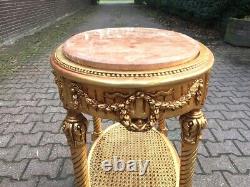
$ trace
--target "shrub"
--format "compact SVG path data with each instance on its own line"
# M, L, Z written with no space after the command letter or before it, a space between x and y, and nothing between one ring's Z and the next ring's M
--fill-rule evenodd
M250 13L250 0L145 0L148 5L157 8L159 8L164 11L167 12L178 15L185 18L193 18L197 20L203 21L210 22L217 20L218 21L225 18L230 17L243 17Z

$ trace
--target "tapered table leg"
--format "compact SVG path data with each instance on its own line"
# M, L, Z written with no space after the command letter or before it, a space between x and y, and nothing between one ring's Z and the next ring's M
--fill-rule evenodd
M168 130L165 118L161 117L159 118L158 127L158 131L167 136L168 134Z
M87 119L80 113L73 111L68 111L66 118L63 122L63 130L67 138L68 143L70 147L72 160L74 169L75 182L75 186L78 187L89 187L89 179L87 161L88 154L87 153L86 135L87 129Z
M192 185L192 178L194 173L196 156L197 156L197 150L199 141L201 137L201 133L202 129L206 126L207 122L201 110L195 110L181 116L180 117L180 121L182 132L182 138L181 153L180 160L181 164L180 173L180 187L191 187Z
M94 116L93 119L94 130L92 134L92 141L95 141L102 133L102 122L101 118L97 117Z

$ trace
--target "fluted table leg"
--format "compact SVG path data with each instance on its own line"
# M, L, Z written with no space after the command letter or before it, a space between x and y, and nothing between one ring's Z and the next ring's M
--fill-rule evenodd
M206 126L207 122L201 110L195 110L181 116L180 119L181 126L182 132L182 138L181 153L180 160L181 164L180 173L180 187L191 187L192 185L192 178L194 173L196 156L197 156L197 150L199 141L201 137L201 133L202 129Z
M78 187L88 187L90 186L89 181L88 169L87 160L88 156L87 151L86 137L87 127L87 119L80 113L73 111L68 111L66 118L63 123L63 130L67 138L68 143L70 146L72 160L74 169L75 179L75 186Z
M167 136L168 134L168 130L166 122L166 119L162 117L160 117L158 123L158 131Z
M102 122L101 118L97 117L94 116L93 119L94 130L92 136L92 141L95 141L102 133Z

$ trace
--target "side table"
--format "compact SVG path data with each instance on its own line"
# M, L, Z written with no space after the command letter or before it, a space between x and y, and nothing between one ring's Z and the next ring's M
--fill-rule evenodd
M207 122L201 110L206 98L210 71L214 61L214 57L209 49L202 44L183 34L171 31L149 28L108 28L84 32L73 36L55 50L51 57L51 63L59 91L60 97L64 107L67 111L67 115L63 123L63 129L71 149L72 159L74 167L76 186L90 186L90 177L88 165L88 155L86 142L87 120L82 113L93 115L94 125L92 139L95 140L102 134L101 119L111 119L120 123L128 130L134 132L145 132L157 128L162 134L167 134L167 127L164 119L180 116L181 134L182 140L179 158L180 164L180 186L192 186L192 179L199 140L201 136L201 132L205 127Z

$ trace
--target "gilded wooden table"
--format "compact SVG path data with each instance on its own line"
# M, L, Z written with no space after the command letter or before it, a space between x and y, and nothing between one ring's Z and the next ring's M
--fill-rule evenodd
M111 119L120 123L130 131L147 131L155 127L162 133L167 134L167 127L164 119L180 116L181 133L182 141L180 157L180 186L191 186L198 144L201 136L201 132L205 127L207 122L201 110L202 105L204 104L207 93L210 70L215 59L209 49L202 44L185 35L171 31L148 28L110 28L83 32L72 37L54 51L51 57L51 64L54 70L55 80L58 86L60 97L64 107L68 112L63 124L63 129L71 149L72 158L77 186L89 186L89 175L87 167L87 147L86 142L87 120L82 113L93 115L94 122L93 141L102 133L101 124L101 119Z

